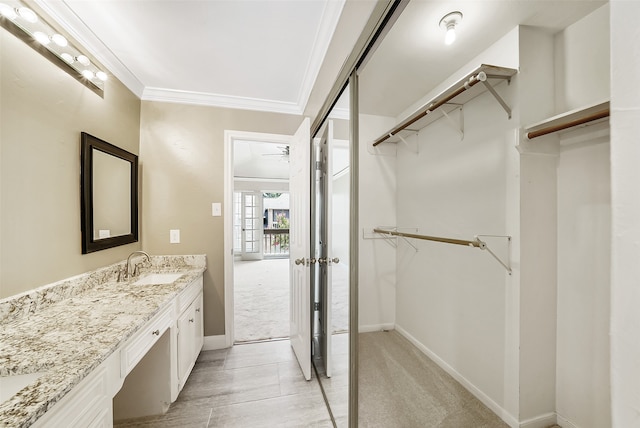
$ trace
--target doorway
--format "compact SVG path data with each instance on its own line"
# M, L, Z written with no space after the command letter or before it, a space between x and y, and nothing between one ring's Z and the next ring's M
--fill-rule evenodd
M289 272L288 243L289 195L288 146L291 136L233 131L227 131L225 136L227 153L227 173L225 177L225 252L231 257L225 257L225 321L227 325L225 337L227 346L235 344L289 338Z
M282 191L262 191L234 191L234 309L235 343L253 342L289 338L289 193Z

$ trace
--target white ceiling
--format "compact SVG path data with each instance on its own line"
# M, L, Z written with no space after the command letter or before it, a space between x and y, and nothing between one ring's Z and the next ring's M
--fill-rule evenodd
M608 1L576 0L456 0L438 1L412 0L407 6L366 65L360 76L360 111L365 113L396 117L470 61L518 25L527 25L541 28L551 33L560 31L606 3ZM452 11L461 11L464 17L456 29L457 41L448 47L444 43L444 31L438 26L442 17Z
M37 0L38 4L83 45L120 80L142 99L210 105L297 114L302 114L342 11L344 0L67 0L54 1Z
M373 0L34 0L58 22L112 73L142 99L199 104L298 114L302 115L328 49L352 45L355 40L330 40L333 34L342 34L340 29L362 26L367 17L352 15L355 4L371 4ZM361 73L359 105L362 112L396 117L458 69L517 25L530 25L558 32L607 2L600 0L411 0ZM462 11L464 17L457 30L458 39L452 46L444 46L444 33L438 24L443 15L454 10ZM343 9L349 18L340 20ZM332 56L333 62L345 61ZM345 111L345 102L337 105Z
M254 141L234 140L233 154L234 168L234 177L258 179L276 179L289 180L289 159L284 153L287 148L285 144L279 144L264 142Z

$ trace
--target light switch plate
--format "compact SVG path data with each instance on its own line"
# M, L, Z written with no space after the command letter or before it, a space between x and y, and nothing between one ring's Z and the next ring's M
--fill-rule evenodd
M180 243L180 230L176 229L172 229L171 231L170 229L170 243Z
M216 202L212 203L212 216L220 216L222 215L221 208L221 203L214 203Z

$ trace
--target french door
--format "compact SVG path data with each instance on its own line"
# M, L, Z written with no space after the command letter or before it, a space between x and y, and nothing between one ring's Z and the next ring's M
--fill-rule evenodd
M263 251L262 247L263 235L263 197L261 192L242 192L240 208L241 212L241 260L259 260L263 259Z

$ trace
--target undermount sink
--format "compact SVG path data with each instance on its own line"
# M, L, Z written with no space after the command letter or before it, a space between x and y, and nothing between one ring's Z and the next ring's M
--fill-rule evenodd
M34 382L45 373L31 373L20 375L4 376L0 377L0 403L2 403L14 396L18 392L25 387Z
M135 285L165 284L173 282L179 278L184 274L181 273L151 273L142 277L133 283Z

